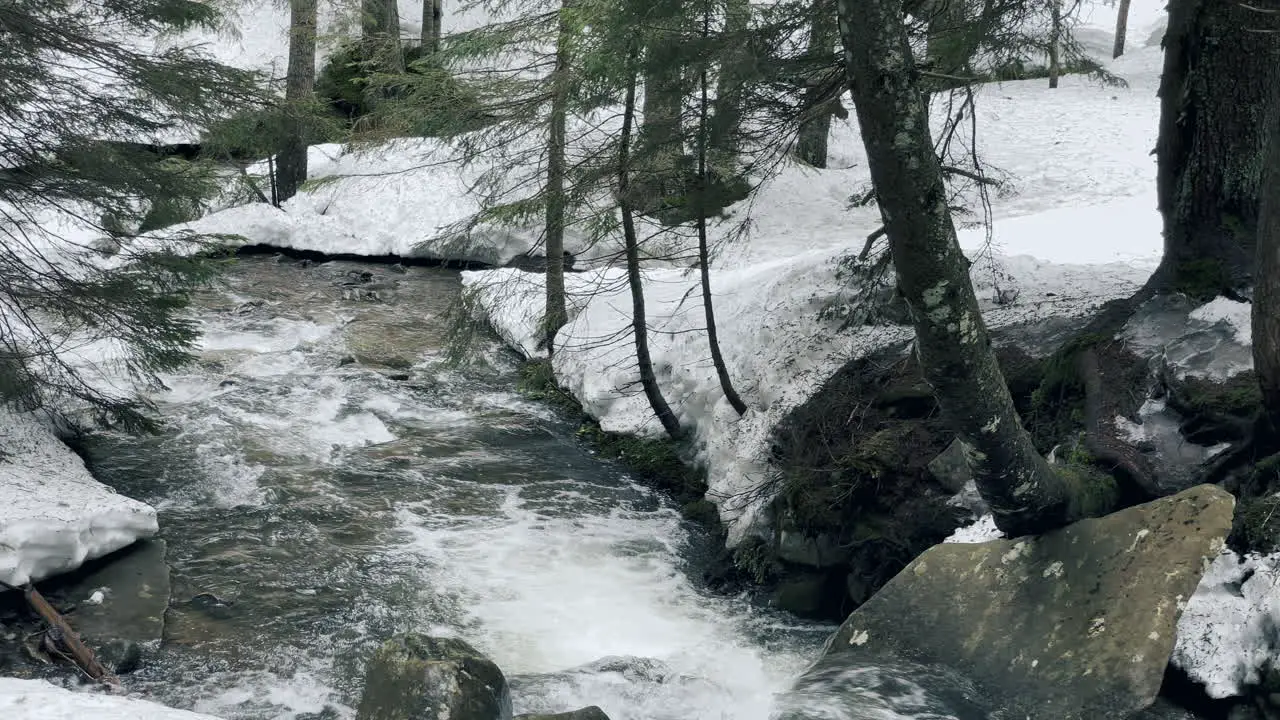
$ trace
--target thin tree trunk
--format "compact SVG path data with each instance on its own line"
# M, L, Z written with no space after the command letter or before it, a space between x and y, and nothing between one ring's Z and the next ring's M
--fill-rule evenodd
M804 104L806 116L799 129L796 146L796 155L802 161L816 168L826 168L828 155L831 124L839 96L830 99L823 97L828 93L820 73L816 73L811 79L805 93ZM833 2L829 0L813 0L811 7L811 25L807 51L810 62L816 65L830 55L839 39L838 23Z
M545 228L546 242L546 306L544 322L545 340L549 354L553 352L556 332L567 322L564 269L565 196L564 191L566 164L566 121L570 76L570 62L569 45L571 34L567 16L569 1L565 0L561 8L557 41L555 66L552 78L552 94L549 127Z
M404 72L405 68L401 43L397 0L362 0L361 6L362 36L368 58L386 72L399 73Z
M683 194L684 188L675 181L676 168L683 151L681 120L684 108L685 86L680 29L676 25L683 0L664 0L649 5L645 22L648 27L645 31L643 116L639 134L640 157L634 169L639 171L638 186L644 189L635 199L640 201L642 213L660 208L668 197Z
M725 0L725 19L724 34L728 38L718 74L714 118L711 131L710 145L730 170L737 165L739 129L741 122L744 84L749 71L748 66L752 60L750 48L745 41L750 23L751 9L749 0Z
M1060 60L1060 51L1062 31L1062 11L1061 0L1050 0L1051 18L1051 23L1048 50L1048 58L1049 88L1054 89L1058 88L1061 71Z
M850 85L898 279L899 288L911 310L916 332L916 351L923 370L950 425L973 449L968 458L980 493L990 505L998 527L1012 535L1040 532L1058 526L1096 508L1079 508L1073 487L1037 452L1021 422L995 356L968 274L968 263L958 244L940 164L933 151L928 114L902 16L902 0L837 0Z
M698 162L697 227L699 243L699 261L701 286L707 333L713 364L726 399L739 415L745 414L747 407L734 387L720 347L714 309L709 266L709 248L707 228L707 194L710 184L707 165L708 145L709 139L708 114L710 103L708 96L708 76L705 62L700 67L700 98L697 158ZM709 36L709 14L704 14L703 39Z
M423 16L421 34L421 43L424 53L430 54L438 52L440 47L442 14L442 0L423 0Z
M1276 33L1277 18L1225 0L1171 0L1160 90L1161 112L1157 150L1157 192L1164 225L1164 257L1150 284L1154 289L1184 292L1199 300L1243 291L1253 278L1263 154L1274 89L1280 82L1280 34Z
M623 228L628 277L633 307L633 327L637 361L641 385L651 407L668 434L675 439L682 434L678 420L663 396L654 373L647 340L647 329L642 280L640 271L638 243L630 197L631 141L636 105L636 50L633 44L628 53L628 78L624 103L622 128L619 142L618 173L618 196Z
M306 127L303 116L314 89L315 79L317 16L317 0L290 0L290 33L288 71L286 81L285 108L288 133L278 155L278 196L281 203L294 196L306 179L308 169Z
M1127 35L1128 18L1130 10L1131 0L1119 0L1113 50L1113 59L1121 57L1124 53Z
M1258 223L1257 250L1257 270L1251 316L1253 360L1262 395L1264 412L1272 432L1280 431L1280 101L1271 108L1270 131L1262 188L1261 208Z

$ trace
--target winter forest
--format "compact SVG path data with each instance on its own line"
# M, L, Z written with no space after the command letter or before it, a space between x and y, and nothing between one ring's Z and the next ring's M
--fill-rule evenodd
M0 718L22 720L1275 720L1280 700L1280 1L1253 0L0 0Z

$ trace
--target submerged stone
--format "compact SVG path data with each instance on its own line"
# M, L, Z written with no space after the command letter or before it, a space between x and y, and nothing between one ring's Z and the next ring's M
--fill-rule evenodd
M90 647L96 650L104 663L119 673L130 672L138 666L143 648L160 644L165 630L165 614L170 602L170 574L166 559L166 542L160 538L140 541L93 564L88 574L77 578L71 597L80 596L83 600L68 620Z
M1118 720L1148 707L1156 696L1174 644L1177 619L1210 560L1218 554L1231 527L1234 499L1218 487L1201 485L1175 495L1035 537L963 545L939 544L921 555L845 621L820 660L798 684L850 668L906 662L945 667L972 681L986 705L1011 717Z
M498 666L463 640L407 634L386 642L369 661L365 673L365 685L356 716L358 720L512 720L512 706L507 681Z

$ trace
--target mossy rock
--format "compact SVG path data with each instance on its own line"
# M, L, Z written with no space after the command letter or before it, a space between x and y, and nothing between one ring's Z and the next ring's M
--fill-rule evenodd
M1256 375L1251 369L1221 382L1199 377L1172 378L1168 379L1168 404L1185 418L1179 432L1190 442L1205 445L1236 441L1247 437L1254 419L1262 410L1262 401Z
M524 714L516 716L515 720L610 720L606 713L597 706L588 706L588 707L569 712L552 714Z
M512 720L512 708L509 690L505 677L497 665L463 640L406 634L387 641L371 658L365 670L365 684L357 712L356 720Z

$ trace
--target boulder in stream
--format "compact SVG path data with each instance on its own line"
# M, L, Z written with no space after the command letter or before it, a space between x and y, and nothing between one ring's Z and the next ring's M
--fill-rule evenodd
M1177 620L1210 561L1220 553L1232 523L1234 498L1216 486L1200 485L1174 495L1039 536L974 544L942 544L927 550L845 621L820 659L797 684L796 693L821 692L820 679L848 669L911 663L945 668L972 682L985 704L1009 717L1118 720L1148 707L1156 697L1174 645Z
M357 712L357 720L512 720L512 705L507 681L498 666L462 639L406 634L387 641L371 658L366 668L364 689Z
M150 539L138 542L91 565L87 574L77 578L75 594L84 598L70 617L74 627L97 653L100 660L116 674L128 673L138 666L143 648L158 645L162 639L166 612L170 599L170 574L166 559L166 542L161 539Z
M524 714L516 716L515 720L610 720L606 713L597 706L588 706L588 707L570 712L551 714Z

